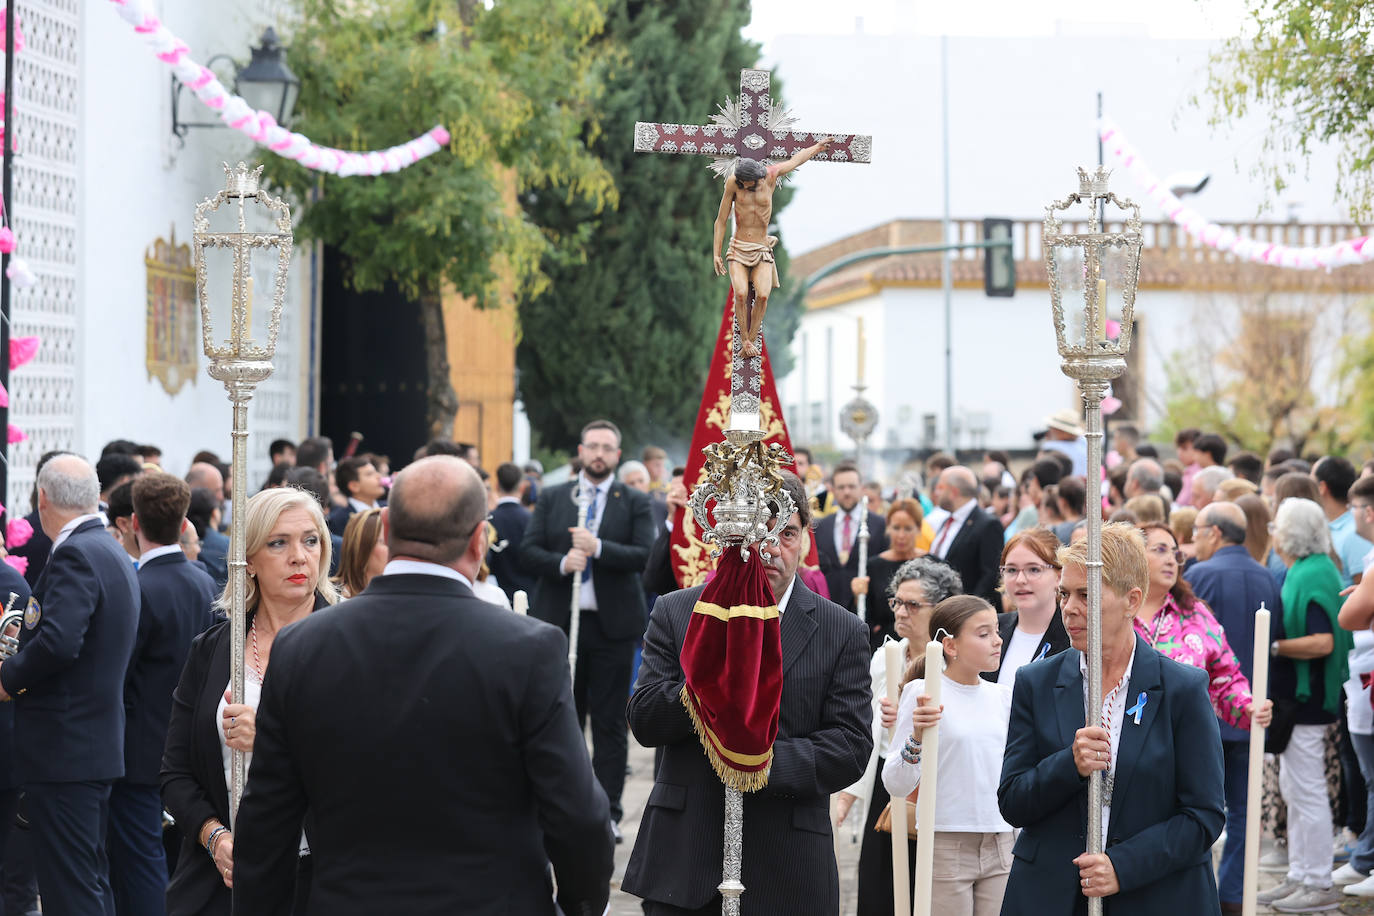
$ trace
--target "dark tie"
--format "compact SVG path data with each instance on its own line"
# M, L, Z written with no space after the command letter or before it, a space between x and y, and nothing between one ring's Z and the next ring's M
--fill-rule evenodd
M586 520L586 525L588 531L596 518L598 489L592 487ZM587 561L587 565L582 572L580 580L584 583L590 580L591 574L591 566L592 558L588 556Z

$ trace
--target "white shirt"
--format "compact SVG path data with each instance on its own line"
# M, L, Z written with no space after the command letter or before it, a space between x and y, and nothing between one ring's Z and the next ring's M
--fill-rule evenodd
M384 568L382 575L392 575L413 574L437 576L456 580L473 590L473 583L464 575L453 568L425 561L405 559L395 559L389 561Z
M375 503L369 504L350 496L347 500L349 505L356 514L380 507Z
M842 791L862 799L868 799L876 767L884 760L889 749L888 732L881 724L881 700L887 696L886 660L886 643L874 652L870 663L872 722L873 749L863 776L855 783ZM900 657L906 659L909 640L903 639L898 642Z
M948 520L942 523L935 533L935 540L932 546L932 551L939 559L944 559L957 536L959 531L977 506L977 498L969 500L953 511Z
M1003 663L997 679L998 684L1006 686L1009 690L1013 689L1018 669L1034 660L1034 653L1044 638L1044 633L1036 634L1024 632L1018 626L1014 631L1003 653Z
M1374 735L1374 709L1370 703L1370 689L1362 686L1360 675L1374 671L1374 633L1366 628L1353 632L1354 644L1348 655L1350 677L1344 686L1348 704L1347 714L1349 731L1353 734Z
M860 523L862 516L862 501L847 512L838 509L835 514L834 545L837 556L841 558L842 562L847 559L843 535L844 519L847 515L851 520L851 526L850 535L851 541L849 553L857 549Z
M780 617L784 612L787 605L794 590L797 577L794 575L787 588L778 602L778 608Z
M63 526L50 549L50 554L58 549L78 527L91 520L103 520L103 515L99 513L92 513L79 516L71 520Z
M1011 707L1011 690L980 679L976 685L963 685L942 674L941 699L944 710L938 729L940 737L938 768L939 783L935 809L936 832L1000 833L1012 831L1012 827L1001 817L997 797ZM920 696L925 693L925 681L917 678L903 688L894 734L883 768L883 783L893 798L905 798L920 785L921 767L902 760L901 751L913 730L912 716Z
M498 585L488 579L487 581L479 581L472 584L473 593L476 597L485 602L503 607L508 610L512 609L510 602L505 593Z
M138 558L137 563L141 567L150 561L159 557L181 552L181 548L179 544L170 544L152 548L142 553Z
M1109 767L1104 776L1103 797L1102 836L1107 838L1111 804L1110 783L1114 780L1118 759L1118 750L1128 704L1130 679L1133 668L1134 652L1133 647L1127 667L1117 686L1104 695L1100 719L1102 726L1108 728L1110 751ZM1080 653L1080 670L1082 677L1085 713L1085 721L1095 724L1098 720L1088 714L1089 692L1088 670L1086 654Z

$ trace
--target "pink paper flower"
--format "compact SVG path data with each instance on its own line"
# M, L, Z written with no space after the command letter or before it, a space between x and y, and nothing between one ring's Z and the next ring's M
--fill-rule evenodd
M13 231L8 227L0 227L0 253L10 254L14 251L17 243ZM0 133L0 141L4 138ZM0 106L4 103L0 101Z
M9 565L22 575L27 572L29 562L27 557L7 555L2 559Z
M31 539L34 533L33 525L24 518L20 518L9 522L6 531L6 540L9 547L18 547L23 545Z
M14 371L34 358L41 342L41 338L34 336L28 337L15 337L10 340L10 370Z
M0 383L0 407L10 407L10 400L8 392L4 385Z
M8 444L16 444L27 440L28 436L23 430L12 424L8 424Z

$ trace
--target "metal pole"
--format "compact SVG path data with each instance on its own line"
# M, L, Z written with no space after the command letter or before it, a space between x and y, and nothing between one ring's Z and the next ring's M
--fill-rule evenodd
M578 643L580 636L580 598L582 571L573 572L571 591L568 659L571 680L575 683ZM573 494L578 507L577 524L578 529L585 529L589 512L590 495L587 487L582 487L580 473L574 480L575 487ZM587 557L587 562L591 563L591 558Z
M859 577L867 577L868 557L870 534L867 517L868 516L869 498L865 494L861 501L861 512L857 539L858 543L858 556L857 569ZM867 594L857 596L856 603L856 610L859 620L866 623Z
M1081 379L1080 383L1086 418L1087 469L1086 490L1087 525L1088 653L1088 708L1091 714L1091 724L1101 727L1102 691L1102 642L1101 619L1102 578L1101 537L1102 532L1101 495L1101 477L1103 436L1101 405L1108 382L1100 379ZM1103 853L1102 818L1103 772L1092 771L1088 785L1087 853ZM1103 908L1102 898L1088 898L1088 916L1102 916Z
M231 698L234 703L246 703L246 675L245 666L247 577L246 562L246 500L243 496L247 490L246 472L247 458L247 404L252 394L252 386L231 388L233 412L231 484L236 503L230 522L230 544L229 565L231 641ZM233 828L246 780L246 754L234 748L231 754L230 828Z
M5 43L3 168L0 180L3 186L4 223L14 229L13 215L14 101L14 66L16 23L15 0L11 0L5 7L6 38ZM9 389L9 361L12 311L11 300L12 285L7 273L11 258L10 253L0 254L0 384ZM0 502L10 506L9 489L8 437L0 437ZM0 407L0 430L8 429L9 407Z
M956 450L953 434L952 414L953 410L952 328L952 281L949 248L942 252L942 279L945 345L945 443L952 455ZM949 106L947 52L947 36L941 36L941 100L943 147L942 151L943 173L943 196L942 241L947 247L950 242L950 179L949 156Z

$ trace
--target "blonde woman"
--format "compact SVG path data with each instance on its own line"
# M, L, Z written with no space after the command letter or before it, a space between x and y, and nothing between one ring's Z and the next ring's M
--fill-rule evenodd
M359 512L350 517L343 534L339 573L332 579L342 597L352 597L362 592L374 577L381 574L389 558L388 550L382 534L382 509L374 508Z
M232 750L252 751L255 732L255 711L275 638L280 629L339 599L336 587L321 571L328 570L331 541L324 517L313 495L289 486L260 492L249 499L244 510L248 580L246 604L248 636L245 647L246 697L230 697L230 623L225 619L194 640L174 696L162 769L162 802L184 831L181 850L167 893L167 916L228 916L231 906L233 834L229 829L228 773ZM215 603L218 610L229 613L228 588ZM300 861L301 874L308 876L308 853ZM308 877L298 882L298 892L308 887Z

